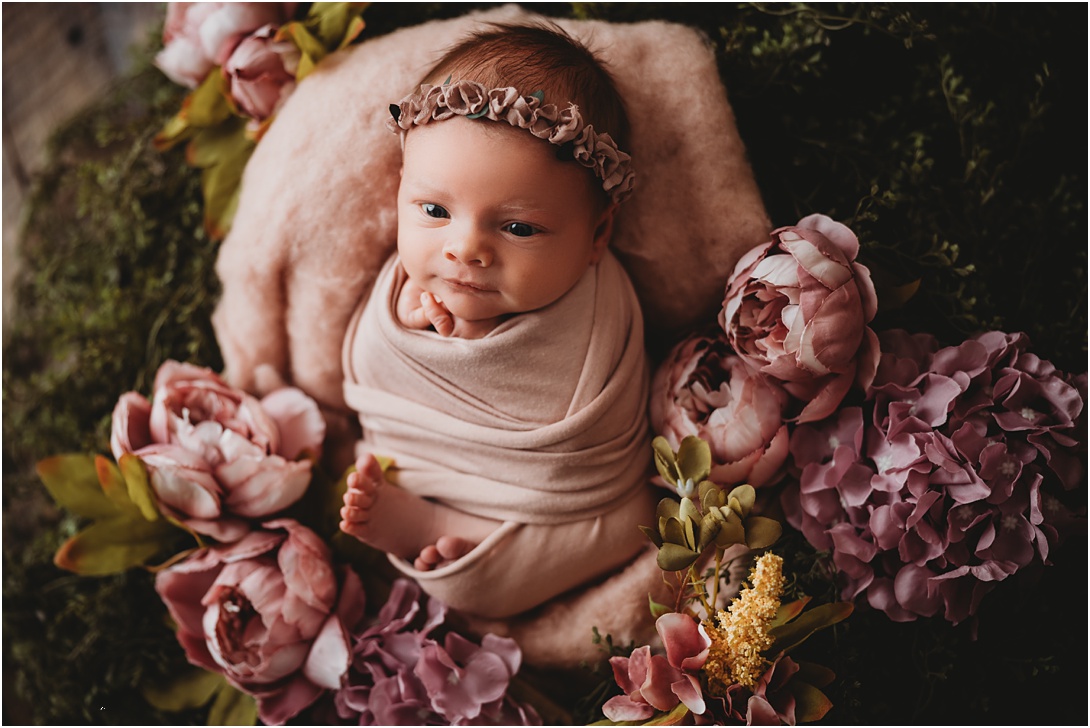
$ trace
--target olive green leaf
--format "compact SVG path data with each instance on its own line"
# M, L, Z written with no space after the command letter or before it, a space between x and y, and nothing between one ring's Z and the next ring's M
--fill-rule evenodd
M369 3L332 2L328 3L313 3L305 19L289 23L281 27L277 34L277 40L290 39L300 51L300 58L295 80L300 81L312 72L317 65L330 53L344 48L357 38L366 25L360 16Z
M142 686L141 691L144 697L153 707L166 712L177 712L201 707L207 704L226 683L225 678L220 674L201 669L194 668L185 671L166 686L153 685L149 684Z
M224 681L222 685L217 692L208 717L208 725L252 726L256 724L258 712L255 699Z
M809 596L804 596L799 599L789 603L780 605L776 614L769 624L770 628L784 624L798 616L813 598Z
M657 602L649 594L648 597L651 616L656 619L664 614L670 613L674 610L667 606Z
M848 617L853 611L852 602L834 602L836 603L823 604L802 613L795 619L769 629L769 634L773 639L772 645L761 654L768 656L789 651L804 641L816 631L837 623Z
M796 676L788 683L787 688L795 699L795 718L797 723L808 723L817 721L824 717L834 705L820 689Z
M709 444L697 436L689 436L683 439L677 452L673 451L666 439L660 436L654 439L652 443L656 467L662 478L675 487L684 486L690 481L695 485L707 479L711 468L711 457Z
M91 523L67 540L54 554L54 563L59 567L81 575L100 576L118 573L134 567L142 566L175 542L179 535L178 524L171 519L161 518L148 479L146 468L137 456L122 455L120 467L103 456L63 455L45 459L38 464L39 476L57 504Z
M81 454L68 454L50 457L39 462L36 467L37 473L55 503L76 516L91 519L110 516L117 512L117 504L109 498L101 486L94 457Z
M766 548L776 542L782 534L782 526L777 520L759 516L750 516L744 520L745 542L749 548L754 549Z

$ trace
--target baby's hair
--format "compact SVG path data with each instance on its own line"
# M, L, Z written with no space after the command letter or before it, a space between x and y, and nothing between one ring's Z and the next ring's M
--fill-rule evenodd
M448 78L474 81L490 88L514 86L524 96L540 91L544 93L544 102L563 108L570 102L576 104L584 118L599 134L608 133L622 150L628 149L629 126L624 104L604 63L581 43L554 24L537 23L533 24L492 24L472 33L448 50L423 79L422 83L441 84Z

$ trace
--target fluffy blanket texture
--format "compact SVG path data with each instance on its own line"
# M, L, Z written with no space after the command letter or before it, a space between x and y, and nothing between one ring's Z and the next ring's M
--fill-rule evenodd
M615 258L607 253L600 263L588 269L573 289L550 306L511 318L481 339L448 338L431 331L406 329L396 318L396 303L406 275L395 257L385 266L367 303L349 331L345 346L346 400L360 415L363 433L360 451L393 458L397 487L466 512L498 521L496 531L464 557L433 571L418 572L396 558L393 563L418 581L426 591L456 609L479 615L512 616L630 561L646 540L633 525L652 522L656 499L647 477L651 452L646 406L649 376L640 310L629 280Z
M262 388L262 371L307 391L326 407L332 434L351 419L343 398L341 347L351 318L396 244L396 197L400 160L398 137L387 130L388 106L410 91L445 48L480 21L527 21L536 17L510 5L483 13L403 29L329 58L300 84L256 150L246 169L238 211L216 265L224 288L213 321L230 383L253 391ZM643 308L649 338L660 345L672 341L693 324L713 320L728 276L740 254L767 239L770 227L711 50L694 30L660 21L618 26L600 22L559 20L561 26L596 50L609 66L630 112L632 154L637 172L636 190L618 215L612 248L631 276ZM588 637L593 624L621 641L645 641L653 634L644 596L663 588L652 550L605 584L560 600L505 627L521 642L528 662L567 665L598 656Z

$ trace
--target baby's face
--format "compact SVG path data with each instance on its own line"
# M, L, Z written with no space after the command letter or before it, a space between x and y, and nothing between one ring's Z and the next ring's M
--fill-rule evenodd
M611 232L613 208L603 210L595 195L594 178L579 164L556 160L556 146L533 137L529 132L501 123L457 117L416 127L406 136L398 203L398 252L408 276L422 289L438 296L453 315L467 321L479 321L535 310L553 303L571 289L588 267L600 258Z

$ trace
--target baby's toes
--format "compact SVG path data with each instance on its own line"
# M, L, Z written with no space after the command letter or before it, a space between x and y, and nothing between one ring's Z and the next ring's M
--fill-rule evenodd
M429 571L435 569L444 559L435 545L430 545L423 548L414 561L414 568L419 571Z
M361 486L365 487L368 485L376 487L384 481L384 475L380 464L373 454L368 454L357 460L357 469L355 474L359 476L358 480Z
M369 509L374 505L375 499L375 493L358 490L347 490L343 496L343 502L346 507L351 507L357 509Z
M450 536L443 536L438 539L435 547L437 552L443 561L454 561L463 557L469 553L473 548L474 544L462 538Z

